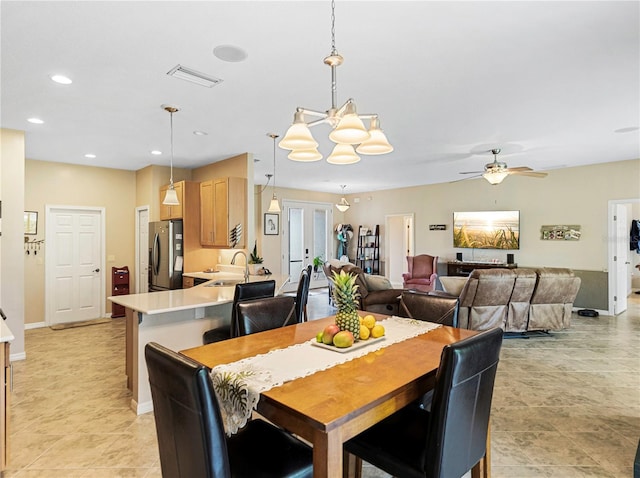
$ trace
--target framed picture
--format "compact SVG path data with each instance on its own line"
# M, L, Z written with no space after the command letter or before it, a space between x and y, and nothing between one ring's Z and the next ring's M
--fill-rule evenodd
M279 235L279 214L264 213L264 235Z
M24 234L31 235L37 235L37 230L38 212L34 211L24 211Z

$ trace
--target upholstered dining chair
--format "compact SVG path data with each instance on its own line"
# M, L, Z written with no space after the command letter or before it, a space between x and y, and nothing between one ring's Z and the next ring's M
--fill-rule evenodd
M308 321L307 305L312 271L312 265L309 265L301 271L295 301L295 312L298 324L299 323Z
M234 326L238 333L238 337L297 323L295 298L291 296L277 296L267 298L242 301L237 304L237 308Z
M235 287L233 303L232 302L231 320L230 325L225 325L217 328L206 331L203 335L203 343L204 345L239 336L237 330L231 325L236 323L236 312L237 304L242 301L260 298L273 297L275 293L275 280L269 280L250 283L238 283Z
M251 420L242 430L230 437L225 436L218 403L208 371L204 365L151 341L145 347L145 357L149 374L159 451L162 476L174 478L202 478L309 477L313 476L312 449L288 433L260 419Z
M407 256L408 268L408 272L403 274L403 287L406 289L413 289L427 292L435 289L437 278L437 268L438 256L433 256L425 254L414 256Z
M485 455L493 390L503 333L500 328L495 328L444 347L437 373L430 411L411 404L346 442L344 446L345 463L350 453L356 456L356 473L360 472L363 459L393 476L405 478L449 478L462 476L474 467Z

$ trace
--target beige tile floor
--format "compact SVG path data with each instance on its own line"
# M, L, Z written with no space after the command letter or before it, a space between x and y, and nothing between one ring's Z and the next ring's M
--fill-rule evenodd
M640 433L640 295L631 296L628 312L616 317L583 318L575 315L570 329L547 338L505 340L496 384L492 422L492 448L493 478L546 477L568 478L579 477L632 477L632 464ZM114 319L110 323L56 331L45 328L25 331L27 360L14 363L14 386L11 409L10 466L3 476L24 478L129 477L161 477L152 413L136 416L128 407L130 398L124 373L124 319ZM312 319L330 314L326 295L314 293L310 298L310 315ZM371 467L365 467L365 476L372 478L389 476Z

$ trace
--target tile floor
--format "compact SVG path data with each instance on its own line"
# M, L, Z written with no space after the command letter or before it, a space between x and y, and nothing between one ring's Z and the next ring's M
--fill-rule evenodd
M570 329L547 338L509 339L504 342L495 390L492 420L492 478L548 477L567 478L580 477L627 478L632 476L632 465L640 433L640 295L630 296L629 311L616 317L583 318L575 315ZM3 476L24 478L129 477L161 477L152 413L136 416L129 408L129 399L124 372L124 319L114 319L110 323L55 331L45 328L25 331L27 360L15 362L11 412L10 466ZM311 319L331 314L326 294L312 292L309 310ZM365 467L365 477L389 477L371 467Z

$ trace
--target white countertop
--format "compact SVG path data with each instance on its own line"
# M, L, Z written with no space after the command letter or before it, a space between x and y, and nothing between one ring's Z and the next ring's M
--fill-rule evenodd
M8 342L14 340L14 336L11 331L7 325L5 320L0 320L0 342Z
M232 302L236 285L208 287L210 281L191 288L147 293L115 296L107 297L110 301L139 312L150 315L191 309L208 307ZM190 277L211 278L215 281L220 280L243 280L243 275L231 273L212 273L196 272L182 274ZM249 282L259 282L269 280L276 280L276 294L288 280L288 276L271 274L273 275L253 275L249 277Z

